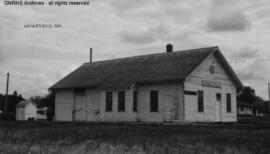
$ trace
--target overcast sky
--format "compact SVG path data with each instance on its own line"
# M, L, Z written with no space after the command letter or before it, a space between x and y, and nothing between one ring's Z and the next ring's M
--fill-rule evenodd
M0 0L0 93L5 93L6 73L10 71L10 93L16 90L26 98L33 96L47 94L49 87L85 62L89 62L89 47L93 48L93 61L145 54L164 52L166 43L172 43L175 50L179 50L212 46L218 46L229 62L244 85L253 87L258 95L264 98L268 98L267 91L267 84L270 80L270 4L269 0L193 0L90 0L90 6L64 7L34 6L5 6ZM63 28L57 29L30 29L24 28L24 24L61 24Z

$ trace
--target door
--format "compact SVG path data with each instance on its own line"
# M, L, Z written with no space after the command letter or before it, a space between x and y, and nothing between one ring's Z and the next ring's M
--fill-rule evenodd
M77 121L82 121L86 120L86 104L85 95L81 94L77 94L75 95L74 106L74 120Z
M172 111L173 109L169 107L165 107L164 111L164 115L165 117L164 118L165 122L171 122L172 120L172 114L173 112Z
M216 121L220 122L221 120L222 122L222 104L221 99L222 101L221 94L222 93L217 93L216 96Z

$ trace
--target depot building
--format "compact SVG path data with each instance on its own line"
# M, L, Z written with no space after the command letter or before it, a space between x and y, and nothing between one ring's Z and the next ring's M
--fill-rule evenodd
M168 44L164 53L151 54L117 59L84 63L77 69L49 88L56 95L55 102L55 120L60 121L113 121L156 122L232 122L237 121L237 110L236 99L237 91L243 87L241 82L223 55L218 47L212 47L179 51L173 51L173 46Z

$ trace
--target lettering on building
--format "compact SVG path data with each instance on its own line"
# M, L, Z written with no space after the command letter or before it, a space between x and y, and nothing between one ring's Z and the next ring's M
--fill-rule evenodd
M202 80L202 86L207 87L220 88L221 88L221 82L214 81Z

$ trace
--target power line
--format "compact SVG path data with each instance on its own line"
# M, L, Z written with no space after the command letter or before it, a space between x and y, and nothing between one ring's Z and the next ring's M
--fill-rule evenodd
M256 62L269 61L270 59L268 56L267 58L263 58L253 59L243 59L237 60L227 61L230 63L243 63Z

